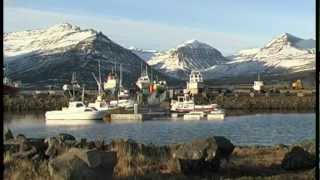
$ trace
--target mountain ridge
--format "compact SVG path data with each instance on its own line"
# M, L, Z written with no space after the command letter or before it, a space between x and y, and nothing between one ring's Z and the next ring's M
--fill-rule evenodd
M98 74L98 61L101 61L101 71L104 76L113 68L115 63L120 64L122 64L123 74L126 78L123 80L125 85L132 87L140 75L141 67L148 66L141 58L127 49L114 42L101 32L90 29L82 29L76 26L69 24L60 24L48 28L31 31L25 31L6 34L4 39L4 59L9 69L9 77L15 80L20 80L28 86L45 86L49 84L58 84L59 86L70 81L72 72L77 72L82 82L86 82L89 86L94 87L96 84L91 73ZM156 70L152 70L154 74L169 81L173 79L162 74Z

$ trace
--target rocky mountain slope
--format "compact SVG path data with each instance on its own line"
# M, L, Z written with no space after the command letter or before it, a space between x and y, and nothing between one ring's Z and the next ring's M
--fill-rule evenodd
M196 40L190 40L174 48L162 53L156 53L148 62L148 64L163 72L175 77L183 78L187 78L191 70L199 70L201 71L215 65L226 63L228 60L216 49L212 47L207 44L200 42Z
M246 75L255 74L259 73L267 75L286 75L306 71L315 71L315 41L311 39L307 40L299 38L287 33L283 33L266 44L264 47L260 48L249 49L240 51L239 53L228 58L232 61L227 63L219 65L213 66L203 71L207 79L212 79L222 77L229 77Z
M175 48L163 53L157 53L147 62L152 66L167 74L177 78L186 79L191 70L200 70L204 75L204 79L219 79L229 77L242 77L255 75L258 73L266 75L275 75L279 76L283 75L287 76L291 74L315 70L315 40L311 39L302 39L287 33L283 33L273 39L261 48L257 48L241 50L236 54L225 58L219 51L208 45L195 40L187 42Z
M34 30L17 32L4 34L4 57L5 63L8 67L8 71L9 77L15 80L21 80L27 86L36 86L36 87L48 85L59 85L71 81L72 72L76 72L81 84L85 83L87 85L95 86L95 82L91 73L98 74L98 62L100 59L102 75L106 75L111 70L115 63L120 64L121 62L123 68L124 84L130 86L134 84L136 80L140 75L141 67L145 67L146 63L140 58L129 50L117 44L100 32L90 29L81 29L78 27L67 23L53 26L49 28L45 29ZM164 78L166 77L155 71L152 72Z

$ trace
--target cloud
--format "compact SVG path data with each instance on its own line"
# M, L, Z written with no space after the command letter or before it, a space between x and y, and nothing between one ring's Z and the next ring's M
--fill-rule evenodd
M89 15L70 14L63 12L53 12L15 7L6 7L4 10L4 31L7 32L21 31L22 30L43 28L51 26L55 24L67 22L78 25L82 28L90 28L102 31L106 35L114 41L126 47L133 46L145 49L150 49L165 50L176 46L189 39L197 39L207 43L218 49L223 53L228 55L244 48L260 46L269 38L259 38L249 37L239 34L235 34L220 32L216 32L208 30L191 27L185 27L159 23L134 20L116 17Z

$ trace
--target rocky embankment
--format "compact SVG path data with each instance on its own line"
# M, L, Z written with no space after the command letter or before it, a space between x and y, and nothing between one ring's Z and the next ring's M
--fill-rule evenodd
M195 98L197 104L217 103L223 108L229 110L244 110L248 111L267 110L283 110L306 111L314 111L316 103L316 98L314 94L309 96L300 97L294 96L257 96L253 97L247 96L228 96L200 97ZM42 111L60 109L68 105L68 98L64 96L58 95L19 95L15 96L3 96L4 104L4 111L18 112L25 111L36 111L40 110ZM95 97L91 95L87 95L84 100L88 102L95 102ZM169 108L169 102L166 102L165 108Z
M316 96L314 95L302 96L304 97L279 95L280 96L256 96L252 97L248 96L217 96L205 98L196 98L196 102L198 99L198 103L215 103L219 104L222 108L232 110L293 110L298 111L296 110L302 111L309 110L314 111L316 103Z
M7 95L3 96L4 106L4 111L18 112L27 111L37 111L56 110L63 108L61 107L66 107L68 104L69 100L67 96L59 95L48 95L42 94L40 95ZM96 97L90 96L86 96L85 99L87 101L94 102L95 98Z
M314 178L315 164L315 145L312 141L302 144L289 146L283 145L279 145L270 147L266 146L261 146L235 147L227 138L216 136L201 140L197 140L184 144L175 144L163 146L158 146L151 144L147 145L138 143L132 140L115 140L108 144L102 140L90 141L83 139L78 140L70 134L60 134L54 137L49 137L45 139L28 138L23 135L17 135L15 138L10 130L6 130L4 137L4 163L5 169L4 173L5 179L22 179L28 177L28 179L130 179L213 179L221 178L236 179L310 179Z

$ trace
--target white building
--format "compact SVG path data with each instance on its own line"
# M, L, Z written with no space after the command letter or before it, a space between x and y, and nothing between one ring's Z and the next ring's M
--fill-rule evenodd
M189 82L187 82L187 89L185 89L185 93L191 93L193 95L197 94L201 92L204 86L203 83L203 78L200 72L198 71L192 71L189 77Z
M254 81L253 89L256 91L261 91L264 85L263 81L260 80L260 75L258 75L258 80L256 81Z

